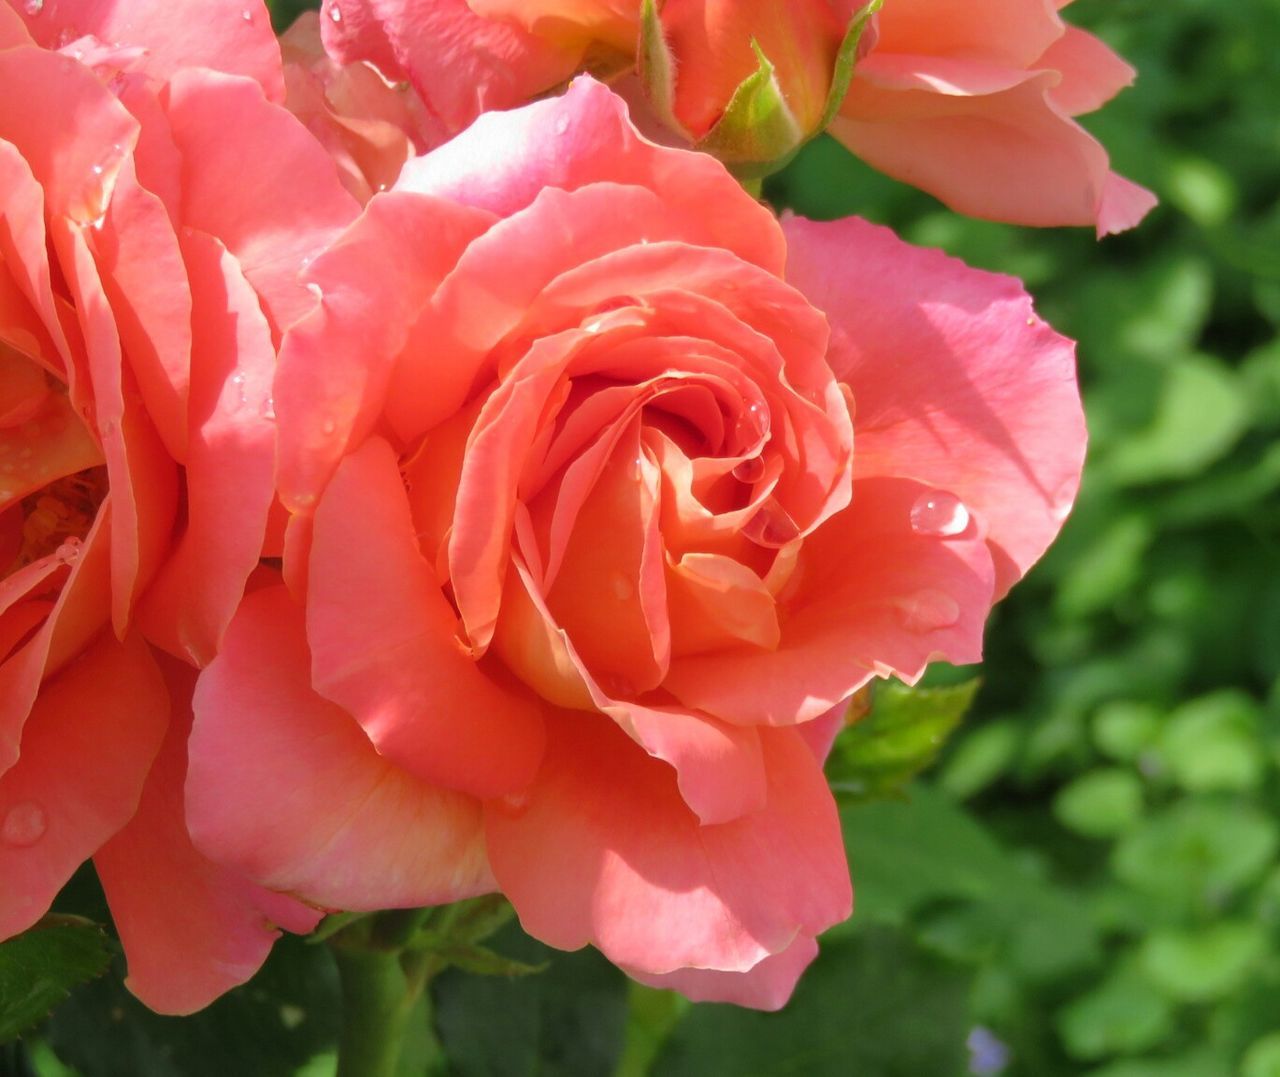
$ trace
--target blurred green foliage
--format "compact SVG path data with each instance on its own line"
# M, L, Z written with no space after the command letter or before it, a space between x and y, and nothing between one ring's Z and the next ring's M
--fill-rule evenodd
M436 1026L457 1075L702 1073L1050 1077L1279 1077L1280 1063L1280 309L1280 0L1076 0L1067 16L1115 45L1140 70L1138 84L1086 123L1109 147L1117 170L1156 190L1163 203L1137 231L1099 243L1083 230L1035 231L967 220L861 166L827 139L815 142L765 188L774 203L822 219L858 212L982 267L1023 277L1050 322L1077 340L1092 442L1084 487L1061 541L996 613L976 702L926 777L902 795L900 784L933 756L968 701L948 690L923 734L877 745L855 726L833 756L858 899L854 921L831 932L792 1006L776 1016L688 1003L631 984L592 952L559 956L510 928L494 942L498 951L551 969L517 982L448 972L433 985ZM328 951L292 940L278 947L262 978L184 1022L147 1015L110 975L77 991L25 1053L0 1050L0 1074L184 1076L207 1073L332 1075L336 984ZM889 688L878 726L891 731L913 712L910 695ZM282 0L273 7L282 28L306 2ZM934 683L966 682L973 673L942 671ZM867 789L893 798L864 804Z

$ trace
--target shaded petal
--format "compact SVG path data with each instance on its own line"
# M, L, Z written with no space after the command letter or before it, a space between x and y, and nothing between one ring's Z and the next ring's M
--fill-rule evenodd
M148 773L165 734L169 705L164 682L145 644L135 635L121 643L105 632L78 659L45 685L23 731L21 758L0 779L0 933L5 939L38 921L75 869L133 817Z
M742 972L790 946L799 935L813 935L850 914L851 895L836 811L817 762L805 744L790 730L761 731L768 778L768 803L762 810L731 822L703 827L681 799L671 770L641 752L611 723L594 716L564 712L549 723L547 759L534 785L519 802L486 804L486 828L492 869L528 932L559 949L574 949L591 942L617 964L641 974L664 974L689 967Z
M675 659L664 686L688 706L701 709L732 723L790 725L818 718L875 676L895 675L913 684L933 658L964 665L981 659L983 627L992 605L994 571L990 552L975 528L945 540L915 533L910 522L912 506L928 488L906 480L876 478L855 481L853 504L805 540L791 585L795 594L783 596L782 639L776 651L740 650Z
M360 207L343 188L331 158L295 117L265 98L261 86L249 80L207 71L186 70L176 73L167 90L167 110L175 142L182 156L183 224L217 236L238 261L259 296L275 330L282 331L312 309L316 301L298 277L304 262L330 243L356 216ZM265 192L288 192L288 197L264 197Z
M1034 226L1098 225L1109 173L1108 155L1100 143L1053 104L1050 96L1060 80L1056 71L1027 72L1006 87L992 87L990 68L923 57L878 56L863 66L830 130L837 139L877 169L929 192L953 209L972 216ZM1112 212L1106 228L1113 232L1136 224L1141 215L1124 218ZM929 89L912 88L928 78Z
M468 798L421 783L377 753L351 716L313 692L302 608L293 604L283 588L268 588L248 595L229 628L220 655L201 676L195 695L195 717L187 782L188 823L197 849L273 889L295 893L327 908L376 909L447 902L489 891L493 885L485 859L478 804Z
M495 796L521 789L533 777L542 752L543 730L537 702L499 684L462 650L456 636L456 620L430 566L419 551L395 455L384 440L374 438L343 460L317 508L310 565L307 625L315 690L352 713L381 753L422 780L479 796Z
M856 477L904 476L954 495L981 521L996 562L997 598L1034 564L1059 531L1077 492L1087 439L1075 373L1074 346L1038 318L1019 280L972 269L938 251L915 248L897 239L890 230L854 219L824 225L795 218L785 224L791 246L788 276L830 319L838 340L831 359L837 376L852 386L857 409Z
M429 4L408 0L326 0L322 7L322 34L327 51L340 62L370 61L388 77L409 79L423 99L429 112L440 120L450 134L460 131L483 112L514 107L566 80L577 64L577 53L534 36L515 25L477 16L465 0L433 0Z
M195 671L170 659L163 661L172 712L167 736L148 778L136 816L93 858L129 963L126 985L151 1009L168 1014L188 1014L203 1008L227 990L247 981L258 971L280 933L276 924L298 933L312 930L322 914L283 895L273 893L206 859L193 848L186 829L183 796Z
M182 252L195 304L192 314L195 349L192 362L190 447L186 469L187 528L145 598L141 615L148 637L173 653L206 665L212 657L261 552L269 507L272 501L275 434L270 411L275 359L269 328L255 294L232 257L215 238L194 231L183 237Z

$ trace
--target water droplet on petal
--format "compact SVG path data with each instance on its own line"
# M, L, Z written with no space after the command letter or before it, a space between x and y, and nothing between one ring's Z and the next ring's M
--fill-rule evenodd
M760 456L747 458L736 465L732 471L733 477L746 484L753 484L759 482L765 475L765 462Z
M328 9L328 18L335 24L340 24L343 20L343 15L337 3L331 3Z
M45 0L26 0L24 7L26 14L32 17L38 16L42 11L45 4Z
M933 589L923 589L897 602L896 611L899 622L910 632L923 633L948 628L956 624L960 617L960 606L949 594Z
M241 19L247 23L252 23L254 18L252 10L246 9L241 12Z
M336 422L331 418L323 421L321 428L323 435L327 437L333 435L336 431Z
M270 421L275 421L276 415L273 398L268 397L263 403L260 408L260 414L263 419Z
M743 446L753 445L768 435L770 430L770 414L766 405L760 402L755 402L740 413L736 424L735 433L739 444Z
M570 117L566 114L562 114L557 117L554 125L556 133L560 135L564 135L568 132L570 125Z
M775 549L782 548L799 536L800 529L785 510L771 497L765 502L743 528L743 534L749 540L760 546Z
M504 812L511 815L519 815L524 813L528 808L532 800L531 793L528 789L505 795L498 800L499 805Z
M48 827L47 815L41 805L28 801L16 805L7 812L0 828L0 836L6 844L19 847L27 847L33 845L43 837Z
M73 536L68 538L58 546L55 552L55 556L59 561L69 564L74 563L80 555L83 540Z
M910 511L911 528L918 534L931 537L952 537L962 534L970 524L970 512L959 498L945 491L935 490L924 493L917 498Z

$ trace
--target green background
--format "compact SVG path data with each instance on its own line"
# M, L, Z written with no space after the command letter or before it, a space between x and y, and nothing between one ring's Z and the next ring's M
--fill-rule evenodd
M858 902L854 921L833 931L790 1008L775 1016L687 1003L632 986L594 954L557 955L508 929L494 948L523 961L550 961L546 973L515 980L446 973L434 986L435 1023L455 1074L778 1074L939 1077L969 1073L1033 1077L1280 1077L1280 440L1280 4L1273 0L1077 0L1068 17L1102 35L1140 69L1139 84L1085 123L1106 142L1118 170L1157 191L1162 204L1136 232L1097 243L1086 231L1035 231L966 220L862 167L822 139L765 187L774 202L815 218L860 213L983 267L1022 276L1055 327L1078 340L1091 443L1083 495L1058 545L995 614L977 698L921 780L884 800L963 711L964 695L881 693L877 720L909 729L921 708L935 716L923 741L850 739L834 757L832 778L848 795L844 814ZM290 939L261 978L191 1021L147 1015L109 976L79 989L25 1045L0 1048L0 1074L163 1077L331 1075L337 989L328 951ZM88 881L66 904L93 913L96 899ZM929 683L964 683L977 671L942 670ZM423 1072L424 1041L411 1050L405 1073Z

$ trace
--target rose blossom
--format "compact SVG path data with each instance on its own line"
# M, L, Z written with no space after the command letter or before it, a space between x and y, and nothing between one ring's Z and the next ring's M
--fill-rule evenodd
M264 547L271 502L274 429L269 396L278 336L316 301L295 278L299 264L354 218L358 207L341 189L331 160L284 108L279 51L261 4L206 3L197 19L167 2L0 2L0 889L0 939L30 927L85 858L93 857L127 953L133 990L156 1009L195 1010L257 969L281 925L307 930L318 914L221 869L197 854L183 830L181 797L196 664L211 657ZM287 183L294 201L263 197Z
M669 129L711 150L730 162L767 164L783 158L823 124L842 42L862 4L853 0L813 0L784 4L742 0L668 0L658 5L666 56L646 55L640 44L641 0L325 0L330 17L323 28L326 45L337 57L368 60L409 80L450 129L458 130L485 108L508 107L555 88L573 71L587 69L615 78L640 59L642 89L627 90ZM928 191L961 213L1026 225L1094 225L1100 236L1135 226L1156 203L1151 193L1110 171L1106 150L1071 117L1095 110L1133 81L1134 70L1096 38L1063 22L1051 0L894 0L882 7L859 42L853 80L830 132L880 171ZM716 126L742 83L760 66L753 41L775 67L772 76L788 116L781 129L754 136L715 137Z
M1070 510L1085 445L1071 345L1038 319L1019 283L907 245L866 222L776 221L709 156L659 147L637 136L618 97L586 78L558 98L482 118L451 143L416 161L306 273L322 303L285 335L276 382L280 497L290 510L282 583L248 595L197 688L186 806L197 847L266 886L335 909L428 905L500 888L530 933L561 949L592 944L636 978L764 1008L782 1005L825 928L849 915L851 895L836 811L821 770L844 700L877 675L917 680L930 660L977 661L988 609L1041 554Z
M873 167L930 192L955 210L969 215L1027 225L1094 225L1099 236L1134 227L1157 202L1151 193L1110 171L1106 149L1070 117L1094 111L1134 80L1134 70L1094 36L1064 23L1057 12L1071 0L891 0L879 11L874 46L855 68L854 81L830 132Z

